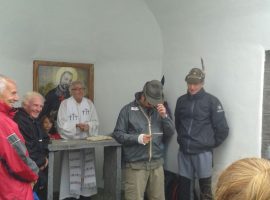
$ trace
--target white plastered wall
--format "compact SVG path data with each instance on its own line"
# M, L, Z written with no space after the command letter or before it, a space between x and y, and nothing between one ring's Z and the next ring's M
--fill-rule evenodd
M184 78L191 67L200 65L200 57L204 58L206 69L206 80L205 87L207 91L217 96L223 103L230 128L230 135L224 144L215 151L215 169L216 173L234 160L248 156L260 156L262 91L264 56L264 50L270 48L270 27L269 0L256 0L252 1L240 0L196 0L192 1L184 0L117 0L113 1L101 0L62 0L52 1L32 0L26 1L0 0L0 73L10 76L17 81L21 95L32 89L32 63L34 59L71 62L93 63L95 67L95 102L101 123L100 132L106 134L112 132L119 111L122 106L132 100L134 92L141 89L145 81L152 79L159 79L163 73L166 77L165 94L173 112L178 96L185 93L186 88ZM168 148L166 164L167 169L176 172L177 168L176 158L178 147L175 134Z
M163 71L167 79L165 86L166 95L173 111L178 97L186 92L185 76L192 67L196 66L201 67L200 58L203 57L206 68L206 74L205 89L219 98L223 104L230 129L230 133L228 139L219 148L214 151L214 177L231 162L240 158L253 156L260 157L261 145L261 128L262 96L264 65L264 51L270 47L270 29L268 25L270 21L269 6L270 8L270 1L265 0L257 1L246 1L242 0L238 1L212 0L179 1L175 0L168 1L156 0L146 0L147 4L154 14L160 26L161 30L164 48ZM178 146L175 137L171 142L168 149L166 166L169 170L177 172L177 156Z
M134 93L141 90L145 82L152 79L160 79L162 70L162 41L159 27L152 13L143 0L116 0L112 1L102 0L81 0L77 1L69 0L34 0L24 1L0 0L0 73L11 77L17 82L20 96L33 89L33 60L42 60L84 63L94 63L94 88L95 92L94 101L100 121L100 134L108 134L113 131L119 111L126 104L134 100ZM97 171L99 179L102 179L102 150L97 154ZM102 180L97 181L102 185Z

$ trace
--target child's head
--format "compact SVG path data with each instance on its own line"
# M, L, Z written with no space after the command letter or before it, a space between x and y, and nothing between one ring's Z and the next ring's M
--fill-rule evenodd
M270 192L269 188L270 182L270 163L268 160L259 158L244 158L233 163L225 170L223 171L218 180L216 188L215 197L216 200L248 200L270 200Z
M44 116L41 118L41 122L42 126L46 133L50 133L49 132L53 125L53 119L48 116Z

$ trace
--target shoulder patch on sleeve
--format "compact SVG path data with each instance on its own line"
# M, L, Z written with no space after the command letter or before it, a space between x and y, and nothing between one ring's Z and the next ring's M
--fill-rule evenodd
M224 112L224 111L221 105L218 105L217 108L217 112Z
M27 151L25 146L21 141L19 137L18 137L16 133L13 133L11 134L7 137L8 141L13 147L14 148L15 148L17 152L20 156L24 155L26 151Z
M11 133L13 134L10 134L7 138L10 144L13 145L17 142L20 141L20 140L16 134L15 133Z

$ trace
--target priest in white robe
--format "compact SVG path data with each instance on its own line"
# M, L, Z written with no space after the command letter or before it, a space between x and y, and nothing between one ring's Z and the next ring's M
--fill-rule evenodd
M75 81L71 83L70 90L71 97L61 102L61 104L58 112L57 123L59 133L63 139L84 139L90 136L96 136L98 133L98 128L99 124L96 110L92 101L84 97L85 91L84 84L80 81ZM77 199L91 196L97 193L95 169L95 154L94 149L84 149L82 150L72 150L64 152L62 158L60 190L60 194L59 199L72 198Z

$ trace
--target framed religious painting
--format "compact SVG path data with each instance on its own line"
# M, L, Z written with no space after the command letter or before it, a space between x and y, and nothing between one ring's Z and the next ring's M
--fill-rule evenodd
M86 91L86 97L90 98L93 102L94 94L94 64L74 63L62 62L46 61L34 60L33 65L33 90L41 93L45 97L48 92L53 89L59 86L59 85L63 85L63 89L68 89L68 86L72 81L79 80L83 82L86 88L85 93Z
M61 102L66 98L70 97L69 86L72 81L80 80L84 83L85 89L85 96L93 101L94 97L94 64L77 63L61 62L48 61L34 60L33 63L33 90L38 92L45 97L45 103L41 115L49 115L54 117L55 119Z

